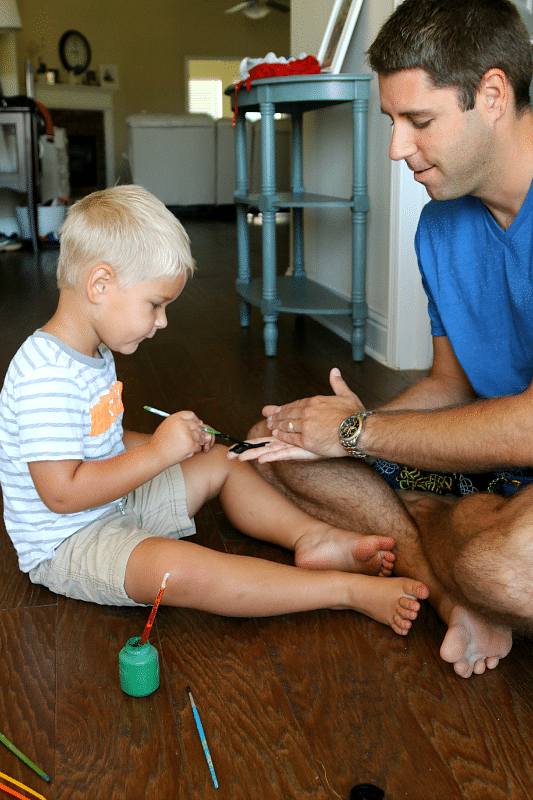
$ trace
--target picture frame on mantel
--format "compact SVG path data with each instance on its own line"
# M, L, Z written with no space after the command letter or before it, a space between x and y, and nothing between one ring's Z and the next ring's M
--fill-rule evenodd
M321 66L321 72L336 74L340 72L349 43L364 0L335 0L317 58Z
M100 85L103 87L115 90L119 88L119 78L117 65L107 64L100 64Z

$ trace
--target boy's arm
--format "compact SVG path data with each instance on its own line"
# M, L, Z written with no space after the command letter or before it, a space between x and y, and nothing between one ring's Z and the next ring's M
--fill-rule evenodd
M212 437L201 429L201 422L192 411L184 411L170 416L161 423L152 436L147 435L147 440L142 436L143 442L112 458L92 461L66 460L29 462L28 467L39 496L49 509L58 514L72 513L98 507L117 500L159 474L165 469L190 457L212 442Z
M151 434L140 433L140 432L125 430L124 428L122 440L125 448L128 450L141 444L148 443L151 439Z

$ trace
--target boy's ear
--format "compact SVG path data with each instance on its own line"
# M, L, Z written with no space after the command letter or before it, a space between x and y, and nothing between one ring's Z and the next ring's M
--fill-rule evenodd
M87 279L87 293L88 297L91 302L99 304L104 296L109 287L116 279L116 275L113 269L108 265L104 263L93 266Z

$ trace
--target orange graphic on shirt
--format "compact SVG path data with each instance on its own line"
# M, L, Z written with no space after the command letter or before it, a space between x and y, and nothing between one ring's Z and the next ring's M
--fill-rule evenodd
M92 424L90 434L91 437L100 435L102 433L106 432L117 419L119 415L124 409L121 397L123 383L118 381L107 394L103 395L100 399L90 410Z

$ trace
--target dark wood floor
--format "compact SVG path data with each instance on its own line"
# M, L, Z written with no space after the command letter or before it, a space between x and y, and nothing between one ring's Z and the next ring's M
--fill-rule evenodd
M141 634L147 610L110 608L64 599L33 585L18 571L14 551L3 529L0 533L0 730L53 778L49 786L0 744L0 769L53 800L181 800L207 798L288 800L348 798L352 785L366 781L384 788L386 800L494 800L533 797L533 658L529 641L520 641L496 671L462 681L437 655L444 628L428 605L407 639L357 613L324 611L266 619L228 619L188 610L160 609L151 639L161 654L162 686L146 699L131 699L120 691L117 654L130 636ZM278 358L268 359L263 355L261 318L255 309L249 332L240 331L234 287L236 242L234 224L218 221L188 221L199 272L169 312L169 327L141 346L135 356L117 359L119 376L125 383L126 426L151 431L158 421L141 410L145 403L170 411L189 407L218 428L240 435L259 417L261 405L328 391L328 370L336 364L369 407L385 401L414 379L416 374L394 373L369 359L354 365L347 345L311 320L280 319ZM51 315L55 304L55 251L46 251L38 260L30 253L0 255L1 374L22 340ZM288 553L244 538L230 526L215 501L198 514L196 541L213 548L289 561ZM185 689L190 683L204 724L220 786L217 792L211 784ZM251 231L258 253L258 228Z

